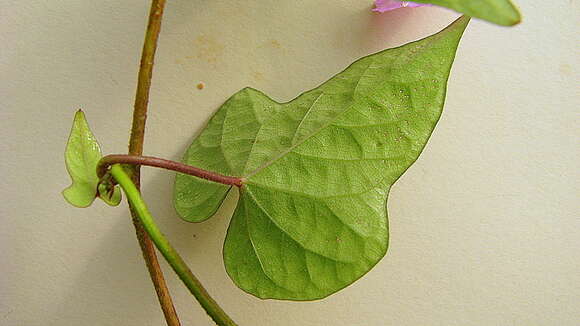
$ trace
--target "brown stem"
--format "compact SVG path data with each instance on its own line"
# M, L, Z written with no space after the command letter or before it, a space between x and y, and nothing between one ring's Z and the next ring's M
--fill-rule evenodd
M161 26L161 22L165 4L165 0L153 0L151 6L144 45L142 51L142 55L140 65L133 115L133 119L129 147L129 153L133 155L141 155L143 151L143 146L148 104L153 70L154 59Z
M149 156L140 156L130 155L114 154L112 155L107 155L100 160L97 166L97 173L100 179L104 176L111 165L119 163L121 164L142 165L162 168L194 176L215 182L227 185L231 185L241 187L243 183L242 178L227 176L214 172L205 170L178 162L168 160Z
M136 155L141 155L143 151L144 136L153 66L165 3L165 0L152 0L149 16L148 24L141 59L133 116L132 128L129 143L129 154ZM158 299L166 320L167 326L180 326L180 322L175 309L160 266L156 254L154 246L152 242L135 212L134 208L130 204L130 209L134 226L144 259L157 294ZM138 188L140 184L140 180L139 167L135 166L129 171L133 181Z

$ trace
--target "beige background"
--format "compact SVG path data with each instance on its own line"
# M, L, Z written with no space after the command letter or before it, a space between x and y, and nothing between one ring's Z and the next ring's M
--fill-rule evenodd
M394 187L389 203L392 242L387 256L370 273L349 288L322 301L306 303L260 301L238 290L226 276L221 257L221 246L235 198L229 198L217 217L199 225L179 221L170 204L173 174L146 168L144 175L145 194L161 226L211 292L241 325L444 325L540 325L571 326L580 324L580 260L578 110L580 103L578 65L580 7L577 1L519 0L525 23L509 30L475 20L466 31L451 78L445 113L424 154ZM115 210L100 203L83 210L67 206L59 192L69 184L62 155L75 108L84 108L105 153L125 152L148 1L24 1L0 0L0 137L2 185L0 191L0 325L163 325L162 317L140 254L125 204ZM406 9L383 15L370 14L371 0L235 1L183 0L168 2L155 71L145 153L178 160L190 140L225 99L243 86L253 86L284 102L318 84L363 55L428 35L444 27L457 15L441 8ZM183 325L211 325L207 317L168 268L167 275ZM207 86L200 92L195 85L202 80Z

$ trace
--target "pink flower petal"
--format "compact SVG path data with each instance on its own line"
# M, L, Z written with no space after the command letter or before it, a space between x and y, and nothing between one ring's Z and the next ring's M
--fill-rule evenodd
M406 7L414 8L412 7L430 6L427 4L420 4L412 2L407 1L389 0L375 0L375 8L372 10L374 11L382 13L384 12Z

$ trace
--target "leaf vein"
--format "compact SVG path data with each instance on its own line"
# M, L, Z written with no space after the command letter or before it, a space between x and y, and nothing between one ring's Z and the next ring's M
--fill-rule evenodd
M351 264L351 262L346 261L342 261L338 259L330 257L314 251L306 247L296 239L286 230L280 225L278 223L265 208L258 200L251 190L247 189L248 194L251 196L258 207L278 229L290 239L297 243L301 247L306 251L310 252L317 255L335 262L339 262L347 264Z

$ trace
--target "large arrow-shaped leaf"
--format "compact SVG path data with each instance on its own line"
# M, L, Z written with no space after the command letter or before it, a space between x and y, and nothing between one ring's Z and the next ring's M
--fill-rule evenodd
M449 8L470 16L486 20L499 25L510 26L517 24L521 21L521 16L516 6L509 0L414 0L412 2L432 4Z
M438 34L398 48L383 51L361 59L322 85L301 95L288 103L278 103L256 90L247 88L234 95L222 106L188 150L184 159L186 163L224 174L244 177L239 201L230 225L224 247L224 257L227 273L241 289L261 298L307 300L325 297L350 284L371 269L386 253L388 242L386 200L390 187L419 156L440 117L445 97L447 81L458 43L469 19L463 17ZM175 206L180 215L188 221L201 221L213 215L231 187L179 174L176 180Z

